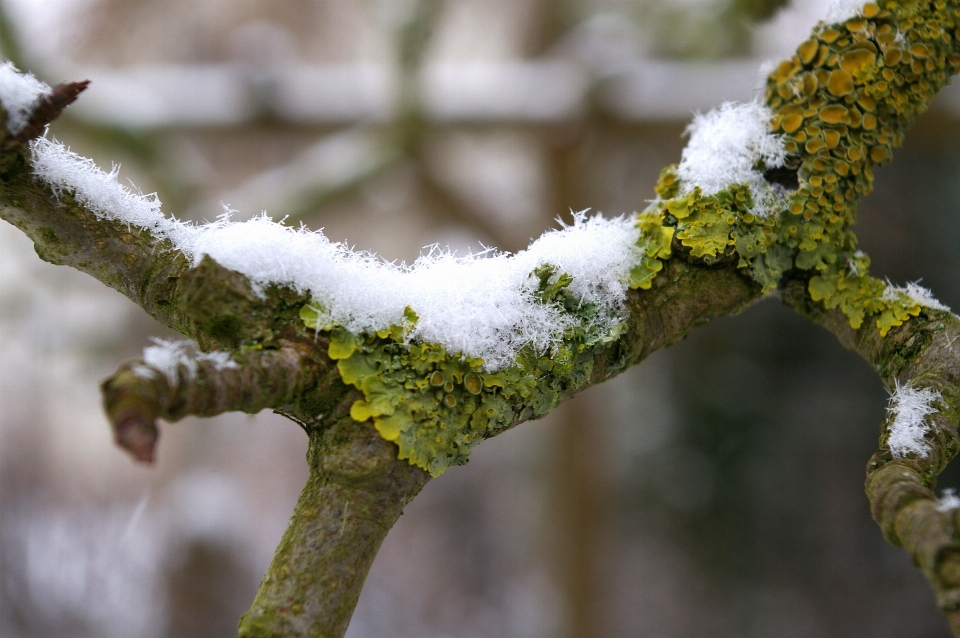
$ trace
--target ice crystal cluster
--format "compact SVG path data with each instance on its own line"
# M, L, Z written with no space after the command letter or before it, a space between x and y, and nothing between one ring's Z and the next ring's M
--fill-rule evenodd
M568 289L581 303L595 308L589 331L604 334L621 321L630 269L640 259L639 230L632 219L575 216L574 224L546 233L525 250L513 255L491 251L462 257L434 247L410 265L387 263L373 254L352 251L342 243L332 242L321 233L281 225L262 215L243 222L231 221L229 212L207 225L186 224L165 216L156 197L133 192L117 182L117 166L107 173L57 142L40 137L31 144L34 174L60 194L67 192L100 217L139 227L169 241L196 264L207 254L223 266L245 274L259 292L271 284L287 285L318 300L330 321L356 333L377 331L404 324L407 307L419 317L409 336L420 341L440 344L449 351L484 360L486 370L493 371L512 364L518 351L525 346L548 352L578 320L555 304L540 303L536 294L539 282L533 271L544 265L552 266L557 274L573 277Z
M49 86L28 73L21 74L11 61L0 65L0 102L7 114L7 128L10 134L15 135L19 133L27 123L29 116L38 100L51 91Z
M909 384L900 386L898 383L895 390L891 396L888 411L894 418L889 430L888 446L895 458L901 458L910 453L926 458L929 448L923 437L931 430L925 419L936 411L932 404L941 398L940 392L925 388L915 388Z
M899 296L903 295L919 305L937 310L948 311L952 310L936 298L930 290L921 286L916 282L910 282L904 287L893 286L889 284L884 292L883 299L887 301L895 301Z
M691 192L697 186L704 195L713 195L735 184L748 184L757 206L757 213L768 214L778 198L774 188L764 179L762 170L784 166L786 154L781 136L769 132L773 112L769 108L757 102L739 104L729 102L705 114L697 114L688 128L689 140L676 171L683 184L681 192Z

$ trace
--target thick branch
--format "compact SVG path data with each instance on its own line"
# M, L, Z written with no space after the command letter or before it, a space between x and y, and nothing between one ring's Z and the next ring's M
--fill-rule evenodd
M316 335L301 322L298 311L310 300L302 293L277 286L255 295L246 277L204 257L194 268L167 241L103 218L64 193L58 197L32 175L22 144L0 151L0 215L31 236L42 259L79 268L122 292L164 323L197 338L202 348L232 351L236 369L211 359L183 365L169 374L132 363L104 384L105 400L119 443L143 461L152 459L156 435L155 419L274 407L300 421L310 436L310 478L280 548L240 631L243 636L342 636L377 548L407 501L419 491L429 475L396 456L400 432L424 437L406 449L447 463L460 462L475 441L542 414L578 390L611 377L712 318L737 313L762 295L750 274L772 290L787 272L785 299L799 311L830 328L872 363L888 385L897 381L939 391L942 401L928 437L929 454L895 458L885 443L870 464L868 486L872 509L887 538L914 554L948 612L960 605L960 546L953 542L953 515L938 511L932 490L935 478L960 446L954 428L960 409L958 361L952 347L960 332L956 316L928 310L881 338L874 321L853 332L847 318L812 301L807 287L814 269L839 278L844 256L855 248L851 225L857 197L871 189L873 165L885 161L906 125L959 63L953 50L916 41L907 82L932 73L909 89L918 96L895 108L856 88L880 91L881 65L901 61L891 12L870 4L871 24L856 19L845 24L851 38L822 30L772 75L767 102L778 111L774 125L792 136L787 149L802 161L788 218L760 220L733 201L748 201L734 186L714 203L694 194L681 197L665 178L660 223L674 223L673 250L647 254L648 290L628 292L627 322L610 333L610 343L584 332L565 337L563 356L556 363L537 351L503 374L516 373L514 383L453 369L464 360L436 346L433 359L415 361L402 335L347 334L337 345L337 366L328 354L329 334ZM362 421L370 417L439 413L460 406L456 447L434 448L426 420ZM767 260L747 260L744 251L765 249ZM564 303L555 281L546 303ZM388 376L399 368L409 374L402 379ZM363 393L341 383L338 366L346 379ZM431 458L416 461L434 471ZM428 424L447 430L447 421ZM660 224L651 237L663 237Z
M384 538L403 510L430 478L426 472L397 458L396 448L381 437L370 422L357 423L349 417L349 407L355 397L351 395L326 419L324 428L311 430L308 457L310 475L269 569L264 577L252 606L241 619L238 633L241 638L331 637L344 636L368 571Z
M343 636L375 552L407 502L420 491L430 475L397 457L397 446L384 440L369 421L358 423L349 418L350 406L361 394L340 385L327 390L326 397L338 396L340 402L308 428L310 447L308 454L311 475L272 564L251 607L241 622L240 637ZM628 330L618 339L596 352L590 384L607 380L657 350L681 340L690 331L716 317L736 314L760 297L759 287L732 266L709 268L676 257L665 262L664 270L656 277L650 290L630 292ZM313 357L325 357L327 342L322 333ZM511 427L536 416L529 410L517 414ZM571 394L584 386L571 389Z

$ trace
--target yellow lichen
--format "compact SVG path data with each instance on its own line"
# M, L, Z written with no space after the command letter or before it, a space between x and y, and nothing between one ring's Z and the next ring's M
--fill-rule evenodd
M901 296L884 297L885 284L867 275L868 260L856 256L857 240L852 231L858 199L872 190L874 167L889 160L913 117L925 109L930 99L959 67L957 2L932 5L909 3L866 4L860 15L840 25L820 25L812 38L799 45L796 55L781 63L768 79L766 97L774 113L770 131L785 133L784 146L797 166L798 188L785 199L781 210L760 219L751 214L752 204L743 206L737 195L750 195L745 185L733 185L708 197L695 188L681 193L674 167L665 168L657 188L662 224L676 227L674 237L692 257L711 264L725 255L737 255L739 266L748 269L765 291L775 288L786 271L808 271L811 296L829 308L840 308L857 329L870 316L883 335L921 310L917 304Z
M902 3L865 4L859 16L840 25L819 25L811 38L769 76L765 96L774 113L770 131L781 133L794 175L780 176L787 190L774 211L766 201L763 215L758 215L749 186L737 183L710 195L679 181L675 166L665 168L657 185L658 201L637 219L641 257L630 273L630 288L649 289L675 249L706 264L730 259L750 274L765 292L777 288L785 275L806 280L810 297L828 309L839 309L856 330L872 321L882 336L922 310L918 302L868 275L869 260L858 251L853 229L858 199L872 190L874 167L890 159L893 149L901 145L905 128L960 65L957 1L932 4ZM471 448L479 441L520 420L544 414L572 390L588 383L599 344L617 338L618 332L595 336L583 327L570 330L559 347L548 353L522 349L514 365L495 373L484 372L483 363L433 344L409 342L410 328L418 318L409 310L405 325L357 336L334 324L320 304L312 302L299 311L306 326L330 333L329 356L336 361L343 381L361 391L363 398L354 402L350 415L357 420L371 419L382 436L398 445L400 457L436 475L451 465L465 462ZM537 299L583 315L585 327L592 308L574 303L567 289L572 278L545 265L534 273L540 281ZM607 361L608 369L621 364Z

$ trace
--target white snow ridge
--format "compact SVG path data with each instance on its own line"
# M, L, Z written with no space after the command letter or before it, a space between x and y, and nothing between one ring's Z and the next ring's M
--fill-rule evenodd
M950 308L938 300L929 289L919 285L919 282L910 282L904 287L894 286L888 282L882 298L888 301L896 301L899 295L904 295L914 302L922 306L937 310L950 311Z
M199 351L196 342L189 340L174 341L151 337L154 345L144 349L142 356L144 363L151 367L138 366L134 367L134 373L144 378L154 378L154 370L164 375L171 386L176 387L179 381L179 369L183 367L188 377L192 379L197 374L197 362L202 361L211 362L217 370L239 368L238 364L230 359L229 353L218 351L206 353Z
M169 241L196 264L207 254L225 267L245 274L259 292L270 284L285 285L313 296L332 320L354 333L374 331L405 323L404 312L408 306L420 317L410 336L414 339L443 345L449 352L482 358L486 369L492 371L512 365L519 350L527 345L543 352L554 348L579 319L555 306L538 302L535 294L539 282L532 274L537 267L548 264L574 278L569 289L581 303L594 305L598 311L587 329L598 336L609 334L622 321L629 272L642 256L636 244L640 232L632 218L576 215L573 224L545 233L527 249L514 255L491 251L461 256L434 247L411 265L388 263L372 254L353 251L318 232L284 226L264 215L233 223L228 210L215 222L203 225L188 224L163 216L157 197L133 192L117 182L118 167L108 173L55 141L39 138L31 143L34 174L58 193L68 192L98 216L139 227Z

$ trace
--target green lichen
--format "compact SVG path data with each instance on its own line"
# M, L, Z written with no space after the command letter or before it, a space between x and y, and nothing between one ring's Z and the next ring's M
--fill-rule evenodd
M872 190L874 167L889 161L915 116L923 112L935 94L960 67L957 26L960 13L956 3L939 0L935 2L867 3L859 16L837 25L819 25L811 38L800 45L795 55L780 64L767 81L767 102L776 111L771 127L786 136L786 149L800 160L799 186L781 220L787 228L786 245L796 250L795 268L813 272L807 287L812 297L830 309L839 307L855 329L860 327L869 316L883 335L922 310L918 303L867 274L869 259L856 251L856 239L852 232L858 199Z
M873 168L889 160L909 124L960 65L957 5L938 0L933 4L865 4L860 16L839 25L818 25L813 36L769 76L766 101L774 112L770 130L784 136L790 167L796 167L796 180L784 179L779 205L759 216L749 185L737 183L710 195L680 182L675 165L666 168L660 176L652 209L638 216L640 257L626 283L633 289L649 289L675 251L704 264L735 263L757 282L764 293L775 290L787 276L806 280L811 297L829 309L840 308L855 329L873 320L882 335L922 311L919 303L867 274L870 261L858 250L853 228L858 200L873 188ZM598 347L618 337L623 326L604 332L596 328L597 309L569 293L570 276L545 265L532 273L539 281L536 298L578 318L551 353L522 349L513 366L495 373L486 372L482 360L450 352L436 344L411 342L410 334L418 319L409 308L404 323L372 334L353 334L336 324L320 303L313 301L300 309L300 317L310 329L331 332L329 356L336 360L343 381L359 389L364 396L350 408L355 421L372 420L383 438L398 444L400 457L436 476L451 465L464 463L475 444L516 423L548 412L566 395L590 381ZM932 17L920 20L921 10Z
M873 190L873 168L888 161L915 116L925 110L934 95L960 67L958 48L960 10L955 2L940 1L866 4L859 16L838 25L819 24L812 37L768 77L766 101L775 112L770 130L783 135L791 166L797 166L797 189L783 197L780 208L763 217L755 215L750 190L745 184L734 184L708 197L697 188L684 189L675 166L665 168L656 189L660 198L642 226L644 244L658 240L656 225L676 227L674 239L689 257L710 264L733 258L768 292L776 288L786 273L807 278L810 295L829 309L840 308L854 328L860 328L869 316L883 335L922 311L919 303L866 274L870 261L858 251L853 230L859 198ZM638 280L647 286L658 268L648 266Z
M540 280L535 295L539 303L552 304L577 318L577 326L564 333L562 342L550 352L538 352L528 346L519 352L514 365L494 373L487 372L481 359L450 352L438 344L411 342L410 335L419 317L408 307L403 324L373 333L355 334L333 323L320 303L313 301L302 308L299 315L308 328L330 331L329 357L335 360L342 380L360 390L364 396L351 406L350 416L357 421L372 419L382 437L397 444L400 457L436 476L451 466L466 463L470 450L479 442L520 421L541 416L557 406L561 399L590 380L595 356L604 344L620 336L622 325L601 333L593 326L598 307L579 301L568 289L573 278L546 264L532 273Z
M740 267L748 269L766 293L776 288L784 272L793 267L793 254L783 240L779 215L760 216L753 213L755 205L750 189L746 184L735 184L712 195L704 195L699 187L684 195L679 194L676 166L668 166L662 173L656 190L660 196L655 213L647 213L646 218L660 220L661 228L671 228L671 234L688 255L707 264L714 264L725 258L736 258ZM644 238L654 234L650 220L641 225Z
M662 260L669 258L672 254L672 242L675 230L673 226L664 226L662 216L654 213L641 213L636 220L641 232L637 245L641 248L642 252L639 263L630 271L629 286L634 289L649 289L655 276L663 269Z

